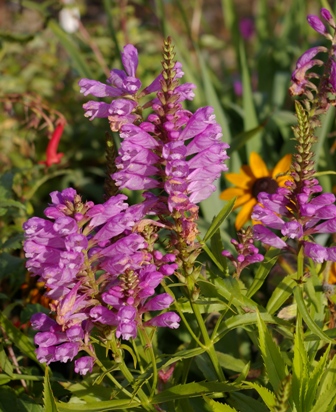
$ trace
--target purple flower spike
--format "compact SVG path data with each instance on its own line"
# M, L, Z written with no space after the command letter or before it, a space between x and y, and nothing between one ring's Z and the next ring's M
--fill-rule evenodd
M317 16L313 15L308 15L307 18L308 24L317 32L323 35L327 34L327 30L325 26L322 22Z
M94 359L92 357L88 356L84 356L75 360L75 369L74 367L75 372L81 374L81 375L85 375L89 372L92 372L93 367L94 363Z

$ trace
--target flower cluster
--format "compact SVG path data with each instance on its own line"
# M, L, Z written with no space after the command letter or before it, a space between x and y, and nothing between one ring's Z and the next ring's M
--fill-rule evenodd
M311 103L315 100L313 93L317 93L319 109L324 112L330 104L334 104L334 99L330 94L336 94L336 62L335 58L336 32L336 25L330 13L326 8L321 8L321 15L325 22L323 23L318 16L312 15L308 15L307 20L310 26L317 32L330 40L332 45L330 49L322 46L317 46L308 50L298 59L295 70L292 75L292 85L289 90L292 95L296 96L305 95ZM324 71L318 86L310 79L321 78L316 73L308 71L315 66L324 66ZM326 62L316 57L320 53L327 53L327 58ZM333 33L333 37L328 31L325 23L328 25Z
M111 103L92 101L87 102L82 106L85 110L85 116L92 120L95 118L108 118L112 131L119 131L124 124L133 123L141 118L142 107L140 107L140 99L145 96L159 91L161 87L162 73L148 86L140 91L141 82L136 76L136 72L138 65L138 51L133 45L129 44L124 47L121 57L125 70L114 69L110 71L111 76L107 80L105 84L98 81L84 78L79 81L80 90L85 96L89 94L99 98L106 97L112 98ZM196 87L190 83L186 83L177 87L176 93L178 93L186 99L191 100L194 96L192 90ZM181 65L178 61L175 65L176 77L179 78L184 74L181 69Z
M293 180L285 182L285 187L280 188L273 194L262 192L258 195L259 204L254 207L252 218L262 223L254 226L254 232L255 238L278 249L288 248L289 244L270 229L277 230L285 237L296 241L298 248L303 247L305 255L317 262L322 262L326 260L336 261L336 247L327 247L317 244L313 240L312 235L323 233L334 233L336 228L336 213L335 196L330 193L322 193L322 188L314 176L313 145L316 140L307 113L299 102L295 102L298 119L298 126L294 128L297 153L294 154L290 174Z
M330 234L336 232L336 215L335 196L330 193L318 194L322 192L322 188L315 179L305 182L300 193L296 194L292 192L292 183L288 181L288 187L279 189L276 194L260 193L258 199L260 204L255 206L252 217L262 223L254 226L254 234L256 238L264 243L280 249L288 247L287 243L268 228L279 230L282 235L290 239L294 239L303 244L305 255L320 263L326 260L336 261L336 247L325 247L309 240L313 234L317 234L326 233Z
M54 300L51 307L55 314L55 320L43 314L36 314L32 320L33 327L39 331L35 337L38 359L42 362L60 361L65 362L74 358L80 350L92 351L89 341L89 333L93 326L108 325L116 330L116 336L125 339L135 338L144 313L151 311L160 311L169 307L174 299L166 293L153 297L156 288L164 277L172 274L177 267L174 254L163 255L160 251L149 250L149 245L141 233L154 224L154 230L162 225L143 218L146 213L150 213L151 201L146 201L141 204L129 207L123 194L114 196L104 203L96 205L92 202L84 203L74 189L70 188L62 191L51 193L52 204L45 210L45 214L50 220L34 217L23 224L26 238L24 248L27 259L27 267L33 275L37 275L45 284L48 290L47 295ZM165 312L144 323L145 326L165 326L176 328L179 324L179 318L174 312ZM91 369L94 361L84 357L77 360L76 367L80 373Z
M179 80L183 75L181 63L173 61L174 55L169 39L165 42L163 72L147 87L138 93L140 82L135 80L135 73L138 63L137 50L131 45L125 46L122 56L125 71L112 70L108 86L93 80L82 79L79 84L84 95L90 93L97 97L114 97L113 103L89 102L84 105L85 109L96 107L95 111L85 112L92 117L108 117L113 130L120 127L121 147L116 162L118 171L112 175L118 187L133 190L143 190L160 189L164 195L157 199L168 205L167 213L174 211L188 211L192 213L196 210L195 204L207 198L215 189L213 183L227 167L224 162L228 157L225 151L229 146L221 141L221 129L215 118L212 107L202 107L193 114L182 108L181 103L187 99L192 100L194 96L193 90L195 86L189 83L179 85ZM140 97L157 91L157 96L143 106L140 105ZM139 114L150 105L155 113L150 113L146 119L141 119Z

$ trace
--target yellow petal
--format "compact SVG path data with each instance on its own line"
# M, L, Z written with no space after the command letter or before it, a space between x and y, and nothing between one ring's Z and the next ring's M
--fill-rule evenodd
M277 175L283 173L281 174L288 172L288 171L290 168L292 157L292 155L291 154L287 154L278 162L272 172L272 176L275 180Z
M241 172L242 172L249 176L250 178L255 180L255 177L252 171L250 166L246 165L243 165L241 168Z
M285 187L285 182L288 181L293 181L293 178L289 175L284 175L286 176L282 176L276 179L276 183L277 182L279 187Z
M235 197L239 198L240 197L244 195L244 190L240 188L232 187L233 188L228 188L223 191L220 195L220 198L223 200L230 200Z
M251 177L248 175L247 175L241 168L240 173L229 173L225 174L225 176L226 180L227 180L236 186L240 188L245 189L251 186Z
M252 197L251 193L246 193L238 198L237 199L234 208L237 208L249 202Z
M235 209L241 206L246 203L250 200L252 196L249 192L243 191L243 189L237 188L227 188L229 189L225 189L220 195L221 200L230 200L234 198L235 197L237 198L235 203L234 208Z
M243 225L250 219L253 207L257 204L257 200L253 198L252 198L243 206L241 210L236 217L235 226L237 230L240 230Z
M270 176L270 172L269 172L265 163L258 153L254 152L251 152L250 157L250 166L253 173L256 178L259 178L266 177Z

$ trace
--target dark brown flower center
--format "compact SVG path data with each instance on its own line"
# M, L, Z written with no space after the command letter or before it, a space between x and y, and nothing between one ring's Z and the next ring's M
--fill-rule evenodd
M274 194L276 191L278 187L278 185L276 181L270 177L264 177L256 180L252 188L252 193L253 197L257 199L258 194L261 192L266 192L270 194Z

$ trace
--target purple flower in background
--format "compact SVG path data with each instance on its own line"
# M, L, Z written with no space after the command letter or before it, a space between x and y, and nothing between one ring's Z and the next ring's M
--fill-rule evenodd
M255 27L253 19L250 17L245 17L239 20L239 30L242 37L246 40L248 40L252 38L255 32Z
M325 24L321 20L318 16L308 14L307 18L308 24L317 32L325 37L332 42L330 49L320 46L311 48L302 55L299 59L292 75L292 84L289 90L291 94L295 96L304 95L313 102L315 93L319 92L319 102L320 110L326 111L331 104L334 104L334 98L329 96L330 92L334 94L336 90L335 71L335 53L334 40ZM320 12L327 25L334 31L336 28L335 23L330 12L323 7ZM316 66L324 66L324 71L322 76L310 70ZM328 54L326 61L314 58L320 52ZM311 79L319 79L319 81L312 82Z

